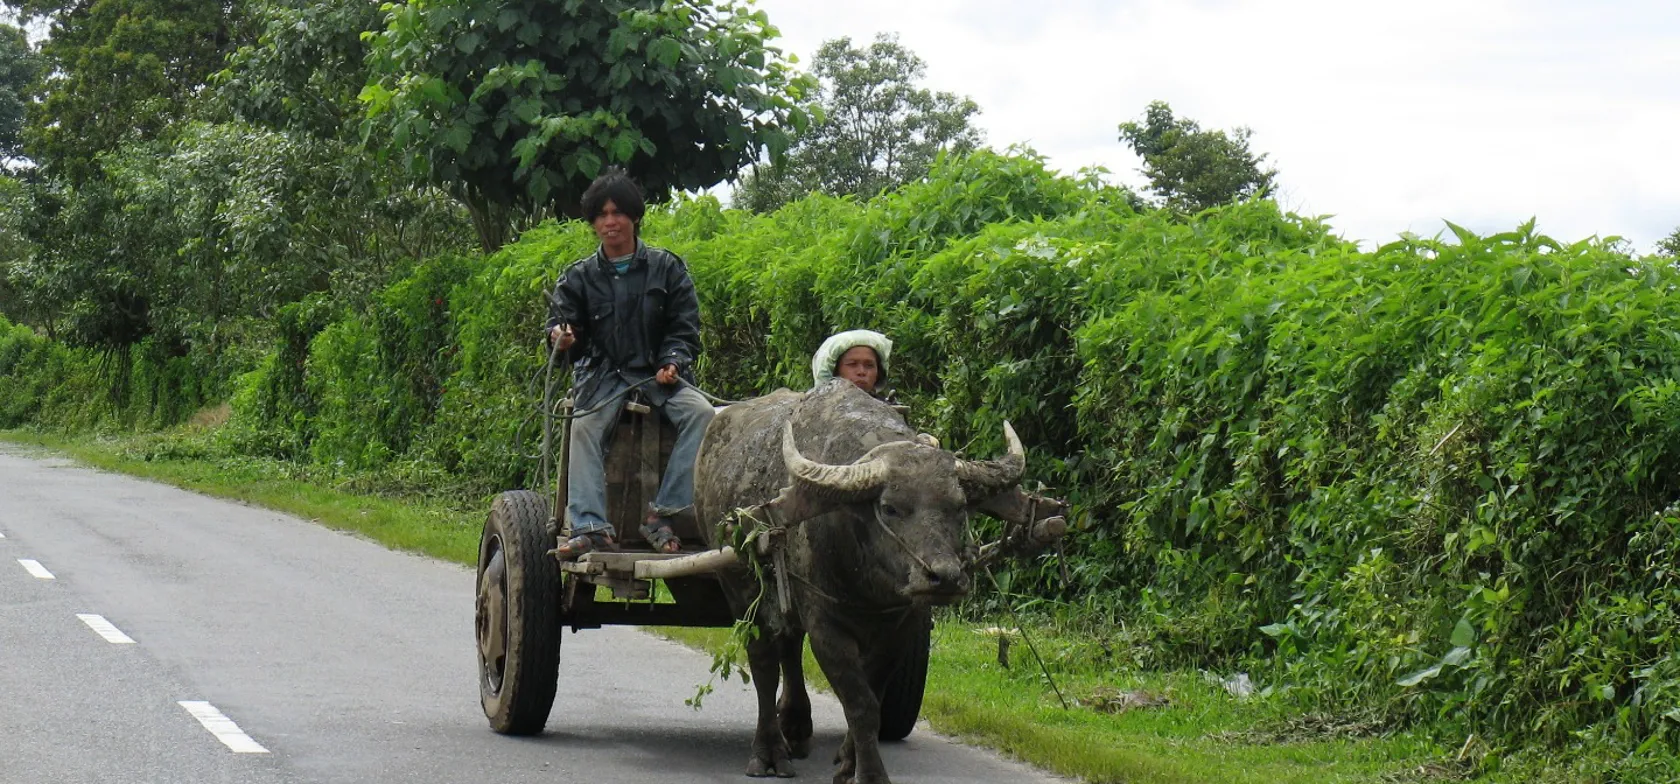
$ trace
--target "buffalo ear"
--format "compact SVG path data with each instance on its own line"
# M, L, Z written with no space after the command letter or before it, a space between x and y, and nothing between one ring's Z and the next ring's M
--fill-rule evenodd
M957 477L966 497L973 499L987 499L998 494L1018 482L1025 469L1025 450L1012 427L1006 420L1003 426L1007 448L1004 456L993 460L983 461L958 460Z
M822 499L813 497L811 493L799 491L796 483L782 488L773 500L765 504L765 508L771 511L777 524L790 527L822 514L832 508L833 503L825 503Z

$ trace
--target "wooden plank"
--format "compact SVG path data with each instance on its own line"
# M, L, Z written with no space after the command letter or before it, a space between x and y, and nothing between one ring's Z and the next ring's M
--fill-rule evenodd
M618 552L606 552L596 551L580 556L577 563L596 564L606 571L631 573L636 570L635 564L642 561L674 560L691 556L693 553L662 554L642 551Z
M666 560L641 560L634 564L634 577L641 579L662 579L700 574L711 573L738 566L739 561L733 548L727 546L717 550L709 551Z

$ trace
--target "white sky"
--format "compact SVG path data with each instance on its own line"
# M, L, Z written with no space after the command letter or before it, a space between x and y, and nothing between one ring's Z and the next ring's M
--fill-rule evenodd
M894 33L927 63L926 87L970 96L982 107L979 123L994 149L1025 142L1066 173L1097 164L1142 191L1139 161L1117 137L1117 123L1141 117L1149 101L1160 99L1206 128L1252 128L1251 147L1279 169L1279 200L1288 210L1323 216L1346 238L1386 243L1405 230L1429 237L1444 231L1447 219L1483 234L1506 230L1536 216L1540 231L1564 242L1595 236L1625 236L1642 253L1680 224L1680 3L1673 0L1526 0L1414 0L1386 3L1336 0L757 0L783 34L778 44L806 64L822 41L845 35L862 44L882 32Z

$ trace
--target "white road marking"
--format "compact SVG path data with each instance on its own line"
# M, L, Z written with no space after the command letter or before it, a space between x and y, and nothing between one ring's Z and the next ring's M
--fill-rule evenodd
M266 749L245 733L239 729L237 725L207 701L178 701L179 704L198 720L200 724L231 750L237 753L270 753Z
M0 539L2 539L6 538L3 532L0 532Z
M55 576L36 560L30 559L18 559L18 562L33 576L40 579L49 580L55 579Z
M124 633L102 616L95 614L77 614L77 617L107 641L114 644L132 644L136 641Z

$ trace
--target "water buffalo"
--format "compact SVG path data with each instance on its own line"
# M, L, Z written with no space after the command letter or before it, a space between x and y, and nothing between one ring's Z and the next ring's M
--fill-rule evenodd
M974 552L966 534L969 513L1016 484L1024 468L1024 452L1013 431L1005 424L1008 455L993 461L965 461L908 427L898 412L839 378L803 394L785 390L725 408L710 424L700 450L695 478L696 513L706 531L734 510L757 505L786 530L773 570L781 584L766 590L745 574L722 575L737 614L755 603L759 636L748 645L749 666L758 696L757 727L746 772L750 776L793 776L790 759L807 753L813 725L800 663L805 634L844 711L849 728L838 754L837 784L889 784L877 746L884 684L909 647L924 644L932 607L959 599L971 586L964 565ZM775 689L786 678L780 703Z

